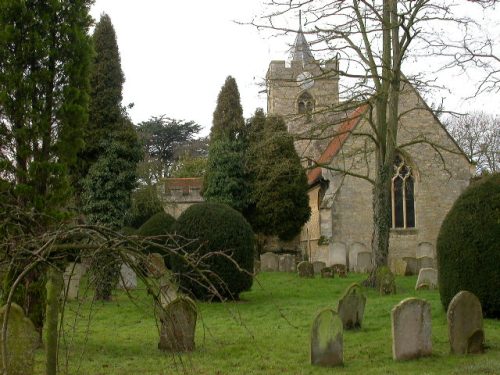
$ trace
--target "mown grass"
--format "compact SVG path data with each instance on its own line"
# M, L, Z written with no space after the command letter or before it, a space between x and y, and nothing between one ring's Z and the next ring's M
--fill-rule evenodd
M347 279L299 279L296 274L274 273L262 273L258 277L252 290L243 294L241 301L229 303L199 303L200 313L196 339L197 350L191 354L175 355L163 353L157 349L158 336L151 300L143 290L134 290L131 301L124 292L118 292L113 303L97 304L71 302L68 306L65 319L66 343L70 350L61 353L62 373L77 374L229 374L390 374L500 374L500 320L485 320L485 332L488 349L485 354L468 356L450 356L447 332L446 315L441 306L438 291L414 291L415 277L397 277L398 294L389 296L380 296L372 290L366 290L367 302L363 327L360 331L347 331L344 335L344 367L333 370L311 366L309 360L309 341L310 327L315 313L325 307L336 308L338 298L351 283L362 281L367 275L351 274ZM430 301L432 312L432 329L433 355L428 358L404 362L392 361L390 310L402 299L415 296ZM37 374L43 374L43 350L37 354Z

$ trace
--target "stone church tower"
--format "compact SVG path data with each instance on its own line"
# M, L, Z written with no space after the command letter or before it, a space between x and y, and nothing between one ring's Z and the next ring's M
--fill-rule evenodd
M271 61L266 75L267 89L267 114L284 116L289 132L297 136L296 148L299 155L303 158L316 158L321 151L321 146L311 139L321 139L321 132L328 119L332 116L331 108L338 105L339 101L338 74L338 58L333 59L321 65L314 57L300 25L294 44L290 51L289 61Z

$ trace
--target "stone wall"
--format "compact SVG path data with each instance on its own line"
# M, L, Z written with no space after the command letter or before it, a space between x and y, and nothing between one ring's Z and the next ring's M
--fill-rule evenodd
M203 178L167 178L158 183L157 188L158 194L166 212L176 218L190 206L196 203L203 202L203 198L201 195L201 191Z

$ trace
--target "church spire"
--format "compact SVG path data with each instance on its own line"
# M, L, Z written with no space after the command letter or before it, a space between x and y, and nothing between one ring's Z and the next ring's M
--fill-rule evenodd
M306 39L302 30L302 21L301 12L299 9L299 28L294 44L291 49L290 54L290 61L299 61L305 64L305 63L314 61L314 56L313 56L308 43Z

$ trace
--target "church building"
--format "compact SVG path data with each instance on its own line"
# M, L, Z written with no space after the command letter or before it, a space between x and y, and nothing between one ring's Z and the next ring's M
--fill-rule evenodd
M371 244L373 231L372 182L375 168L373 146L367 135L372 134L366 105L346 105L342 111L333 111L340 103L339 92L338 59L322 64L315 59L301 29L299 30L288 61L271 61L267 74L267 110L269 114L280 115L285 118L289 131L296 136L296 149L308 170L309 196L311 215L300 236L300 248L304 255L312 261L324 261L327 265L344 264L354 271L369 271L372 260ZM400 148L394 161L391 195L392 201L392 227L390 235L389 263L392 270L400 274L408 271L417 272L420 267L433 266L436 258L436 241L442 221L458 196L468 185L474 170L470 162L416 90L407 82L400 93L400 116L397 144L406 146Z

